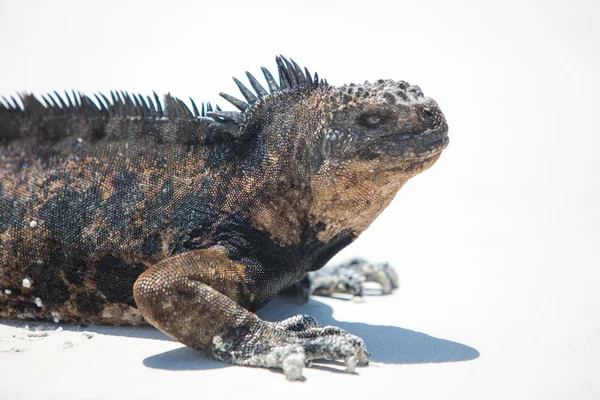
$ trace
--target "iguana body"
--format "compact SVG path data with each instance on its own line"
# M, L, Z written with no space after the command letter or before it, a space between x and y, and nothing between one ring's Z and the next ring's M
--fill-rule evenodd
M306 273L320 269L329 259L366 229L407 180L433 164L447 144L447 124L434 101L423 96L419 88L403 82L383 81L335 88L302 70L296 64L278 56L279 86L264 68L270 94L249 74L256 95L238 82L246 102L224 95L241 112L191 111L179 100L166 96L164 112L160 102L128 95L99 98L96 103L84 96L45 98L44 105L32 96L23 97L23 106L0 102L0 317L45 319L82 323L142 323L146 320L170 336L214 358L239 364L283 368L290 379L300 378L303 364L313 358L344 359L350 368L369 360L363 340L333 327L319 327L311 317L299 316L276 324L262 321L252 313L284 289L307 284ZM333 279L321 276L310 291L357 290L361 284L353 284L338 273ZM393 272L370 269L371 279L394 284ZM365 275L363 266L346 268Z

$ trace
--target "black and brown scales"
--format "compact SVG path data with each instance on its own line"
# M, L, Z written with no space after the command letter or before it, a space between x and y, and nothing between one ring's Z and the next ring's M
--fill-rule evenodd
M277 57L279 83L263 68L268 90L248 73L253 92L237 81L245 101L221 94L240 111L221 111L208 105L190 110L181 100L168 96L163 99L118 93L91 98L76 93L0 100L0 318L40 319L80 323L137 324L149 322L173 337L211 357L239 364L283 368L289 378L296 379L303 363L313 358L344 358L349 366L369 360L362 340L334 327L319 327L315 320L305 316L275 324L262 321L252 313L284 289L306 279L308 272L317 270L368 227L407 180L434 164L448 141L446 121L434 101L423 96L419 88L402 81L381 81L335 88L286 58Z

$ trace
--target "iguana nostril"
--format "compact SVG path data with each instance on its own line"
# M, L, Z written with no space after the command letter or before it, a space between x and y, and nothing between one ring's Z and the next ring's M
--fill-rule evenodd
M435 106L423 106L420 111L420 114L419 112L421 118L427 125L431 125L433 127L438 125L439 123L439 111L437 107Z

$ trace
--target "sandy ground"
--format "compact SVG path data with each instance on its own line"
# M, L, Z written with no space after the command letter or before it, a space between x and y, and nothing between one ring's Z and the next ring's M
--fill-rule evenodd
M74 88L89 93L114 89L164 93L215 101L218 91L237 93L230 75L242 76L245 68L257 74L260 64L273 68L273 55L282 52L338 84L387 77L415 82L439 102L449 122L451 144L434 167L408 183L397 198L368 231L338 257L339 261L355 256L393 263L402 287L390 296L367 296L362 300L313 298L307 306L278 298L259 313L264 319L277 320L302 312L363 337L372 353L373 364L348 375L339 364L321 364L305 370L305 382L287 382L280 371L235 367L205 359L149 327L85 327L0 320L0 399L39 399L174 398L181 395L197 398L269 398L528 399L600 399L600 132L597 124L600 87L599 8L598 2L442 2L308 2L301 7L273 1L234 2L206 5L199 2L3 2L0 13L0 95Z
M184 394L196 391L210 392L210 398L229 398L247 391L261 397L260 391L268 386L268 396L304 397L315 392L316 388L325 386L346 397L365 396L375 392L386 393L408 367L415 367L413 374L420 370L435 379L446 374L443 370L459 372L465 378L469 376L466 369L474 371L478 368L472 364L481 356L478 350L466 344L399 326L391 322L401 314L401 296L375 297L368 296L363 301L322 299L312 300L305 306L296 305L288 299L277 299L259 314L265 319L276 320L302 312L315 316L323 323L336 325L365 338L372 355L372 365L358 369L355 375L346 374L341 363L317 364L304 371L305 382L288 382L280 371L237 367L201 358L198 353L171 340L155 329L148 327L92 327L0 321L0 368L4 383L2 393L5 398L105 398L117 392L130 398L157 398L165 395ZM36 384L24 386L23 375L36 376ZM76 388L87 388L88 393L75 393L72 388L75 381ZM384 315L384 308L392 312L389 316Z

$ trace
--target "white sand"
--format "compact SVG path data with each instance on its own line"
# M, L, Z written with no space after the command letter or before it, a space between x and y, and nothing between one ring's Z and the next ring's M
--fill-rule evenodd
M360 2L294 4L294 12L279 3L246 2L201 9L199 4L154 3L6 3L0 13L0 94L74 88L90 93L122 88L148 93L152 90L214 101L219 91L237 92L229 75L242 76L245 68L257 74L260 64L273 68L272 55L283 51L336 84L387 77L415 82L439 102L449 121L451 144L435 167L408 183L379 221L339 258L359 255L377 261L390 260L397 268L402 288L389 297L368 296L363 303L317 297L304 307L278 299L261 312L262 317L274 320L304 312L363 337L372 352L374 364L349 376L339 364L305 369L306 382L290 383L277 371L235 367L207 360L151 328L74 326L0 321L0 399L190 398L319 398L328 393L331 398L458 399L600 399L600 180L600 132L598 126L600 52L597 2L556 3L499 2L503 7L476 2L470 7L436 0L412 3Z

